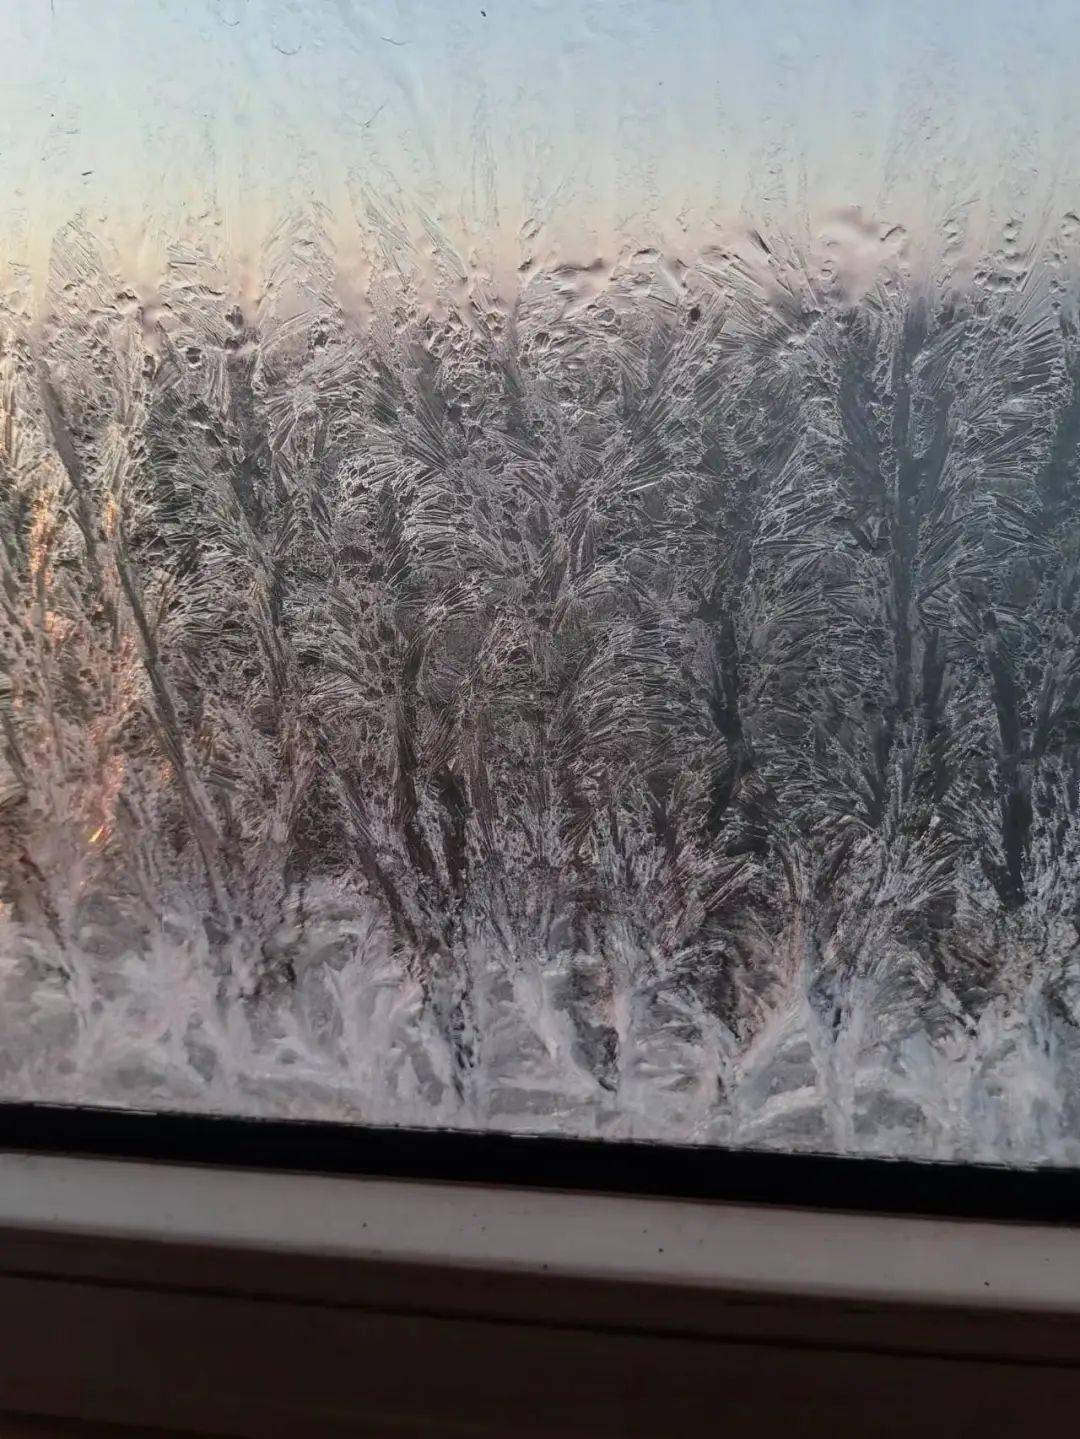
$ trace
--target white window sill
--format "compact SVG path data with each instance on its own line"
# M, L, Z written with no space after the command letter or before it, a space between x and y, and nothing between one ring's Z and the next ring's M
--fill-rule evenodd
M798 1422L803 1437L855 1420L863 1400L879 1405L875 1433L906 1433L950 1410L982 1416L993 1434L1032 1432L1046 1406L1080 1401L1080 1231L1067 1228L853 1214L669 1200L5 1153L0 1165L0 1408L237 1434L698 1434L719 1405L749 1425Z

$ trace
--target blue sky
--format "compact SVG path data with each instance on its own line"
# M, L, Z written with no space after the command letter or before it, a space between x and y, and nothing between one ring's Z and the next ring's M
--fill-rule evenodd
M0 4L0 230L9 257L40 264L54 230L77 214L116 244L127 265L152 269L165 243L181 229L200 231L231 256L255 253L281 214L293 206L322 204L343 254L368 223L365 207L371 196L415 234L439 233L468 266L485 266L504 283L523 262L589 264L645 245L692 255L743 223L772 223L823 246L896 241L931 246L959 226L969 244L990 245L1011 219L1043 232L1080 204L1078 183L1080 7L1066 0L1017 6L994 0L584 0L3 0Z

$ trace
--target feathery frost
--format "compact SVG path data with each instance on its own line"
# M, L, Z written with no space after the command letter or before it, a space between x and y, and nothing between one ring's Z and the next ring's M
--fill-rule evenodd
M987 275L963 286L889 270L857 301L838 293L779 235L683 270L641 255L582 297L572 271L532 275L510 305L461 281L469 269L434 231L446 303L422 300L404 263L382 269L363 327L338 302L333 254L317 214L283 225L266 252L263 299L245 311L212 257L177 242L153 316L74 224L56 242L43 320L10 293L0 322L0 1092L5 1097L1021 1162L1080 1163L1080 338L1074 289L1051 249L1002 286Z

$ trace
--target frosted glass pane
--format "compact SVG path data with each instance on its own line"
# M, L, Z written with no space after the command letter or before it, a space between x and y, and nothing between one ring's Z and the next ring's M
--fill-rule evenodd
M1022 1163L1080 1163L1080 151L1080 10L1069 0L1018 13L1003 0L763 1L400 0L5 0L0 28L0 1098Z

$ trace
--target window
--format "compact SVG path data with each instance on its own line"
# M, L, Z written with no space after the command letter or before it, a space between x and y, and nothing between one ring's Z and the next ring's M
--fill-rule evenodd
M1005 4L506 3L335 4L328 0L119 0L7 6L2 26L0 384L0 1094L9 1103L166 1114L178 1134L199 1115L587 1139L700 1148L1071 1167L1080 1152L1077 895L1080 854L1080 348L1077 301L1080 196L1072 153L1080 15L1069 5L1042 6L1020 35Z

